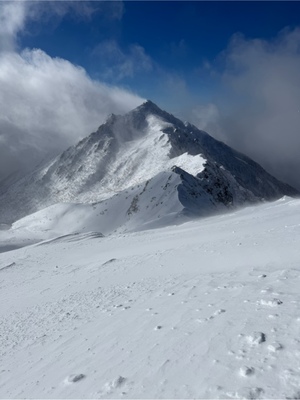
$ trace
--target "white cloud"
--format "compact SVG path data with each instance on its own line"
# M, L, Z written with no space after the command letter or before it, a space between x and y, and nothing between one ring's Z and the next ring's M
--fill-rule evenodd
M52 58L40 50L25 50L21 54L13 53L0 54L0 136L2 144L0 151L1 168L2 178L6 168L3 164L3 159L11 158L10 169L13 164L23 162L31 164L30 160L19 160L19 154L27 154L32 149L35 154L34 161L39 159L38 155L47 154L59 151L96 129L105 119L110 112L123 113L137 106L142 102L141 98L129 92L116 87L110 87L89 78L84 69L76 66L65 60L57 58Z
M215 104L209 103L204 105L198 105L191 109L190 116L190 121L201 129L209 132L215 136L220 134L218 121L220 117L219 110Z
M53 28L66 16L70 16L75 19L89 21L96 14L100 15L108 20L121 20L124 10L123 2L117 1L66 1L54 0L50 1L46 0L35 1L19 0L0 0L0 51L15 50L19 32L26 33L26 25L29 21L37 23L35 29L39 26L41 21L46 22Z
M22 2L1 2L0 5L0 51L4 51L13 50L15 45L17 34L24 26L26 18L26 10L27 8L26 3L21 1Z
M36 2L28 3L28 9L31 9L31 18L42 20L49 19L55 17L57 21L68 15L76 19L79 19L87 21L91 20L96 14L100 14L109 20L119 20L122 18L124 11L124 6L122 1L100 1L91 0L93 1L85 0L65 0L67 1L55 0L50 1L48 0L36 0Z
M42 51L37 49L33 50L28 49L18 52L14 50L18 31L24 29L29 12L21 1L14 3L0 3L1 27L4 39L1 43L0 60L0 181L15 171L30 169L43 158L63 150L71 144L95 130L106 118L109 113L124 113L140 104L144 100L136 95L119 87L109 86L90 78L84 69L60 58L52 58Z
M270 41L258 39L248 40L240 35L235 35L227 49L222 54L224 70L221 74L223 87L219 94L219 101L213 115L210 109L206 118L210 119L207 129L217 137L253 158L278 178L300 188L300 159L299 155L300 143L299 125L300 127L300 29L291 30L285 29L280 33L276 39ZM203 121L203 110L199 110L199 127Z

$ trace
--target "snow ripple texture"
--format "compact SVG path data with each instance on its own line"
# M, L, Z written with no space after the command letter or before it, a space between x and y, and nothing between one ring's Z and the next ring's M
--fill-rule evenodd
M300 200L285 199L272 204L266 204L241 210L234 213L161 229L103 237L95 235L67 236L0 254L1 347L0 398L6 398L232 398L256 399L299 398L300 364L300 296L299 292L300 278Z

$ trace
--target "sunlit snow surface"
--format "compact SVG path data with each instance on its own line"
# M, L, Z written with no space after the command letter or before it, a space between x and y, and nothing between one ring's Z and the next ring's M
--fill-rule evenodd
M300 201L287 198L276 202L249 208L233 213L155 230L103 237L98 233L82 233L70 235L0 254L1 347L0 398L7 398L299 398L300 366Z
M110 197L113 193L117 193L131 187L142 183L154 177L162 171L169 171L175 165L183 169L187 172L193 175L200 173L206 160L199 155L193 156L187 153L181 155L170 159L169 154L171 150L171 145L167 134L162 132L166 127L172 126L172 124L168 123L153 115L149 115L146 119L147 123L147 127L143 135L135 140L129 141L123 144L122 152L110 166L101 182L101 186L98 185L94 191L98 193L94 198L103 199ZM86 198L84 192L81 196L82 201L90 200L90 193ZM92 160L91 165L96 164Z

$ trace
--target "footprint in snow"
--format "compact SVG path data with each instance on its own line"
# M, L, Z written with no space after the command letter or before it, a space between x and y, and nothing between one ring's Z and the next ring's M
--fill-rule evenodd
M220 310L217 310L209 317L202 319L204 318L197 318L196 321L200 323L207 322L214 319L217 316L221 314L226 312L226 310L222 309L218 309Z
M272 344L268 345L268 350L272 352L276 352L283 349L283 348L282 344L281 344L277 342L273 342L275 343L270 343Z
M237 355L234 357L238 360L242 360L245 359L245 354L246 354L245 350L239 350Z
M265 391L261 388L253 387L255 388L243 388L240 393L238 393L236 397L239 398L254 400L263 398L264 392Z
M256 370L252 367L244 366L240 368L239 372L241 376L246 377L253 375L254 375L255 371Z
M267 318L271 319L275 319L280 316L277 314L271 314L267 316L269 317Z
M103 391L105 394L109 394L120 387L125 383L126 380L127 379L121 376L119 376L113 380L106 383L105 384L103 387Z
M218 309L220 310L216 310L210 317L206 318L206 320L211 320L215 318L217 316L221 314L226 312L226 310L222 309Z
M73 375L69 375L67 378L66 377L64 381L66 384L70 384L75 383L85 378L86 376L83 374L71 374Z
M216 310L213 315L216 316L226 312L226 310L224 309L218 309L220 310Z
M264 333L260 332L254 332L254 333L246 337L247 342L252 345L258 345L266 341L266 335Z
M260 299L262 300L258 301L258 304L265 306L272 307L277 307L277 306L282 304L283 302L279 299L275 298L270 300Z

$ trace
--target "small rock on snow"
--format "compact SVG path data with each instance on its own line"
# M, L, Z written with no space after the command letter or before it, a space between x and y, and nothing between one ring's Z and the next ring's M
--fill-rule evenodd
M273 343L269 345L268 346L268 350L272 351L273 352L277 352L275 351L282 350L283 348L283 347L280 343L276 342Z

